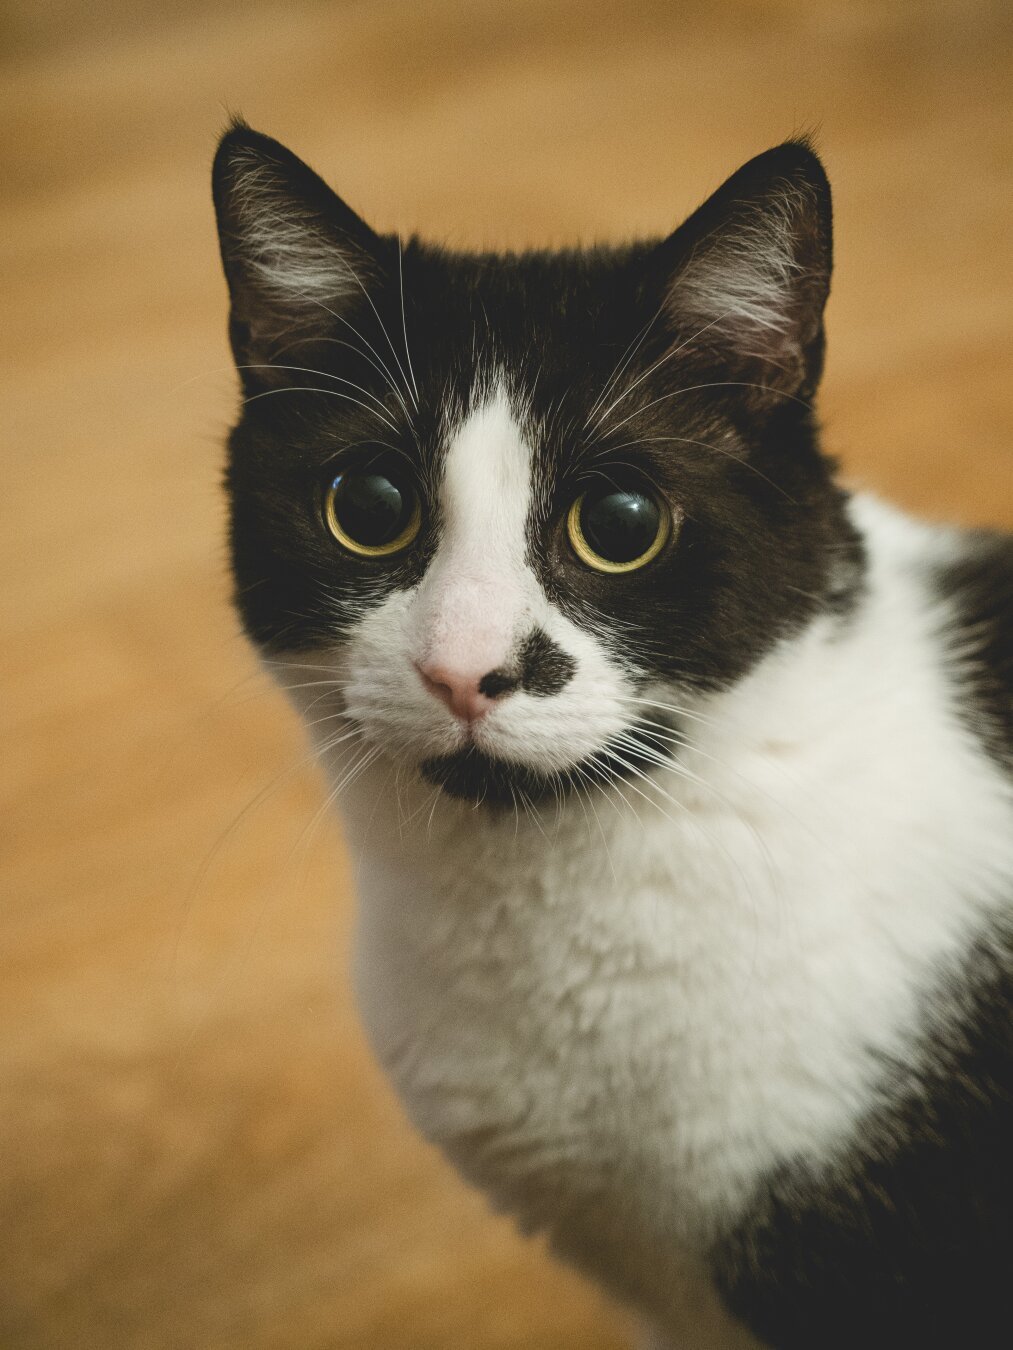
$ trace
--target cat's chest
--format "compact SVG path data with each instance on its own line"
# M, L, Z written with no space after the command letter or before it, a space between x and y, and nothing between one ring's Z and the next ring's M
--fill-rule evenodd
M819 1153L841 1137L867 1101L872 1063L862 1037L878 1023L880 1048L892 1050L904 1016L905 983L866 968L857 913L845 932L840 905L806 904L816 888L845 884L818 871L791 833L768 828L761 848L752 826L709 813L680 825L616 817L601 835L571 825L563 837L528 839L509 862L477 838L433 867L377 854L365 860L358 951L358 991L369 1035L419 1128L447 1151L461 1169L532 1226L554 1226L559 1204L633 1208L658 1239L703 1244L722 1216L733 1214L763 1170L796 1151Z
M815 1166L853 1151L862 1123L898 1089L890 1064L917 1065L926 1007L940 1008L938 990L1009 890L1011 809L987 763L966 755L937 756L950 772L919 775L851 750L844 741L841 769L816 793L803 764L771 781L745 762L703 801L686 795L672 811L625 811L604 801L588 820L573 804L555 821L498 825L467 811L452 829L439 817L416 838L399 836L397 812L387 821L374 791L349 822L361 889L356 978L363 1016L374 1046L418 1128L524 1227L545 1230L559 1252L670 1327L712 1297L704 1276L684 1299L676 1291L713 1242L739 1223L771 1170L802 1159ZM721 1334L708 1341L694 1323L686 1343L740 1345L715 1311Z

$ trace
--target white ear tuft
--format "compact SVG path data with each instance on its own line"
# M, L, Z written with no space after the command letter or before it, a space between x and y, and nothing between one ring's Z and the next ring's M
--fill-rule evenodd
M340 305L343 298L358 289L357 274L350 259L341 248L331 228L302 201L287 195L273 165L246 149L235 156L233 192L234 230L234 260L246 271L250 283L266 304L286 310Z
M232 330L237 359L244 363L270 362L273 348L286 339L313 340L330 332L343 309L365 297L366 287L375 281L377 237L316 174L280 144L240 124L228 131L220 143L213 171L213 184L223 262L232 297Z
M805 209L798 199L806 189L785 183L783 194L761 208L754 204L743 207L741 213L711 238L702 242L672 284L672 299L683 316L735 330L787 333L794 323L795 296L803 265L797 256L795 222Z
M701 350L733 367L749 366L752 379L783 392L804 386L809 376L818 377L822 343L822 314L829 288L831 257L829 186L819 162L806 144L790 143L757 158L738 171L666 244L676 254L668 288L668 309L688 350Z

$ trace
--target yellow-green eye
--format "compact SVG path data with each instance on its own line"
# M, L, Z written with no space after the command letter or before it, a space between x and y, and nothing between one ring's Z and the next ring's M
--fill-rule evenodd
M567 518L568 537L575 553L589 567L605 573L622 573L639 569L653 560L667 543L672 529L672 515L666 504L653 494L637 489L622 489L606 483L579 496L571 506Z
M408 547L418 534L421 522L421 508L418 495L411 485L384 472L366 469L345 472L335 477L327 487L324 504L325 517L329 530L337 541L350 552L364 557L380 557L394 554Z

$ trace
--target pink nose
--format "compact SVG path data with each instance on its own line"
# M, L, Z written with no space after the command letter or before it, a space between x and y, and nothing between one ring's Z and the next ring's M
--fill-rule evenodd
M456 717L468 724L478 721L494 706L496 699L482 692L479 686L483 679L482 675L464 674L433 662L415 666L426 689L447 706Z

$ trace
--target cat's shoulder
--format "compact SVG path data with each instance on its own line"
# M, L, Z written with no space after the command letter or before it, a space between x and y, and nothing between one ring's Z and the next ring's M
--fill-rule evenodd
M963 634L978 647L985 646L998 671L1005 675L1008 693L1013 686L1013 534L981 529L953 531L950 555L939 560L933 570L933 581L941 596L951 601Z
M995 531L958 531L952 556L935 564L931 577L932 585L947 606L952 620L945 636L952 665L960 680L964 715L994 757L1013 772L1013 536Z
M955 710L1003 767L1013 770L1013 535L996 530L963 528L925 523L865 493L852 497L852 516L868 547L871 586L889 591L900 579L908 597L934 635L951 676Z

